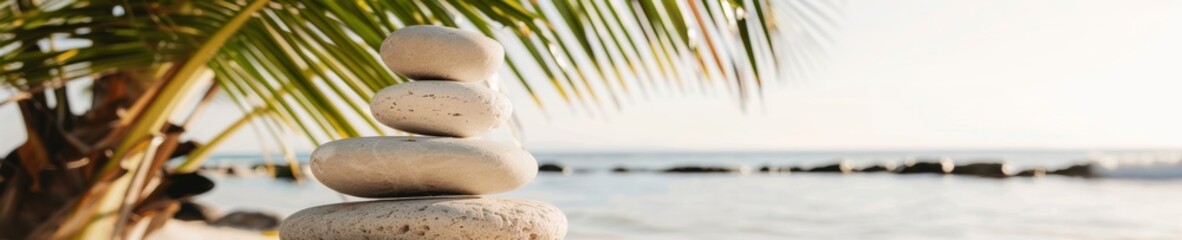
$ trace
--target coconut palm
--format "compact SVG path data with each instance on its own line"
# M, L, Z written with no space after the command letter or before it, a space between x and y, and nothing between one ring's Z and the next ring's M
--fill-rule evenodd
M166 221L177 209L178 201L211 187L191 174L222 140L249 124L258 124L281 142L284 133L292 132L314 144L371 132L388 133L367 117L366 104L377 89L407 81L385 69L375 51L388 33L407 25L431 24L451 26L481 32L502 42L509 54L502 76L523 86L538 106L570 106L589 111L608 111L658 90L717 89L734 94L741 106L758 96L766 81L804 75L829 37L838 5L830 2L733 0L529 0L236 0L163 0L159 1L71 0L0 0L0 86L8 92L0 105L17 105L23 118L26 142L0 160L0 238L140 238ZM216 96L228 96L244 114L209 143L182 141L182 136ZM70 92L84 87L89 93L85 100Z

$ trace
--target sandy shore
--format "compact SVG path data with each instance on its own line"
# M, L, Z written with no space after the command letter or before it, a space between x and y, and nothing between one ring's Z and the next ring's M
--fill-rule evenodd
M191 240L218 239L278 239L278 235L276 231L263 232L253 231L224 227L216 227L207 225L203 223L173 220L168 222L160 229L148 236L148 240Z

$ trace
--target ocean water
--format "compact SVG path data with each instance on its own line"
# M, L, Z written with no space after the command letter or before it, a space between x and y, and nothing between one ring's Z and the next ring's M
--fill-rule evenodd
M754 170L765 164L780 166L816 166L842 159L857 166L893 162L900 165L907 158L947 157L959 163L1004 161L1019 168L1038 167L1056 168L1093 161L1116 166L1178 161L1182 156L1178 151L979 151L901 152L689 153L536 153L539 162L560 164L577 170L569 174L542 173L532 182L515 191L489 197L531 199L548 202L562 209L569 221L568 239L982 239L1182 239L1182 178L1152 178L1089 179L1061 177L991 179L979 177L877 173L832 174L828 173L765 174L754 171L746 174L724 173L720 174L612 173L608 170L617 166L656 169L682 165L743 166ZM198 200L224 210L265 210L285 216L311 206L364 199L342 196L313 181L290 182L258 177L214 177L219 185L210 193L200 196ZM259 161L249 156L219 156L208 164L223 164Z

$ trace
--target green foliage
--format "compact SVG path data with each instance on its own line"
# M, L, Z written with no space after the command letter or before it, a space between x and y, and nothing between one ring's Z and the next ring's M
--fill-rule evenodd
M787 79L788 70L801 70L816 54L833 24L830 16L837 7L827 2L731 0L719 1L602 1L580 0L548 1L489 0L405 1L273 0L225 44L207 66L215 72L217 82L247 111L255 107L271 108L272 123L290 125L316 143L359 134L360 129L378 129L372 120L352 125L348 119L364 119L366 103L376 90L405 80L386 70L375 50L387 34L405 25L434 24L473 29L498 38L510 49L523 50L509 58L509 69L531 94L543 89L557 93L565 103L580 103L592 110L621 104L623 98L652 91L657 86L676 86L684 91L686 81L730 81L724 85L743 102L761 87L765 78ZM61 85L62 81L92 78L97 74L131 68L154 68L186 61L200 45L245 6L236 1L48 1L26 10L9 0L0 16L0 48L5 54L0 60L2 83L21 90L34 91ZM82 43L66 48L44 46L46 42ZM530 80L527 76L545 76L545 81ZM537 105L545 104L534 94Z
M72 165L78 179L62 199L72 199L52 216L68 223L55 230L34 230L34 236L103 236L126 235L127 214L145 214L149 209L138 192L152 193L150 182L173 171L156 174L172 156L190 154L180 172L193 171L221 139L255 120L273 133L295 131L313 144L382 130L367 114L367 102L380 88L408 81L390 72L378 58L377 49L387 34L407 25L434 24L470 29L498 39L508 49L507 70L539 106L554 106L541 95L554 94L561 105L576 105L587 111L609 111L627 103L629 98L667 91L719 88L734 94L742 107L760 94L768 79L782 80L805 76L830 38L839 5L827 1L689 0L357 0L197 0L125 1L105 0L0 0L0 86L18 93L0 104L19 103L30 138L0 168L23 167L5 178L35 183ZM178 137L202 108L187 109L193 97L212 78L206 97L222 90L247 114L212 142L182 151ZM73 115L65 89L67 81L92 80L97 90L91 108L81 115ZM0 200L0 220L9 219L6 209L26 201L9 194ZM188 118L177 126L167 120L173 115L188 112ZM39 188L15 187L4 179L5 189L36 192ZM199 99L198 106L206 105L210 97ZM69 220L91 222L81 225Z

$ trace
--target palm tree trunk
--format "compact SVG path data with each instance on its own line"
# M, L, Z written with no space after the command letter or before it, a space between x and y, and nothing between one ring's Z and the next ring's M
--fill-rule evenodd
M95 181L97 167L109 161L111 152L121 138L119 128L127 128L118 124L131 107L149 92L141 83L148 82L133 72L146 70L127 70L104 75L95 81L90 109L82 115L74 115L64 90L53 90L54 106L44 92L33 94L16 102L23 117L27 141L0 160L0 239L53 239L66 228L85 224L89 219L71 219L88 190L106 183ZM147 220L147 229L157 228L176 211L176 199L161 195L154 197L145 196L146 201L138 203L128 211L139 217L125 219L129 225L139 220ZM196 144L171 140L158 147L151 166L146 177L158 182L164 180L163 162L191 151ZM164 132L178 137L185 129L169 124Z

